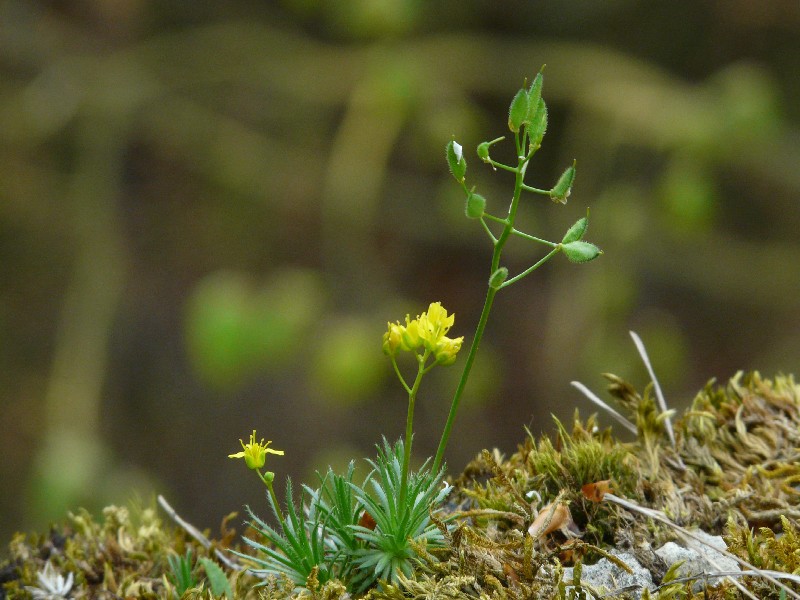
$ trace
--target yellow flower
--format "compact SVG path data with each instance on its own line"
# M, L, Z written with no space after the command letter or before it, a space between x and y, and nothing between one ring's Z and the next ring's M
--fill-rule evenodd
M435 352L438 343L445 335L454 323L454 315L447 316L447 310L443 308L440 302L436 302L430 304L427 312L423 313L419 318L419 335L426 349Z
M452 339L445 336L454 323L454 315L448 315L446 310L439 301L429 305L428 310L413 320L406 314L404 326L399 323L387 323L387 330L383 336L383 353L393 357L398 348L407 351L417 351L422 345L426 350L431 352L439 364L448 365L453 363L462 344L463 337Z
M274 450L268 447L271 443L271 441L264 442L263 437L260 442L256 442L256 430L254 430L247 445L240 439L243 450L237 453L228 455L229 458L244 458L248 468L255 470L262 468L265 463L267 453L283 455L285 451Z
M453 364L456 360L456 356L460 349L463 342L463 336L452 339L445 336L442 336L433 352L438 364L445 366Z
M421 335L418 319L410 320L409 314L405 316L406 324L402 332L402 340L401 349L408 351L413 351L417 349L421 343Z
M397 351L398 347L400 347L402 343L402 336L405 329L403 326L398 323L387 323L388 327L388 331L383 335L383 350L386 355L393 356Z

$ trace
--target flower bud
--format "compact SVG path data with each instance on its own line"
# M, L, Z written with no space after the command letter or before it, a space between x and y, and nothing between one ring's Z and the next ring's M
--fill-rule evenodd
M442 335L434 351L434 355L438 364L445 366L451 365L455 362L457 354L461 348L463 342L464 336L452 339Z
M401 339L401 349L408 351L415 351L421 344L419 325L419 321L416 319L412 321L407 314L406 319L406 326L402 328Z
M465 211L466 216L471 219L477 219L483 216L486 205L486 199L479 194L471 192L467 197Z
M493 289L498 289L508 277L508 269L505 267L501 267L491 274L489 281L489 287Z
M387 323L388 329L383 336L383 352L390 357L395 355L402 342L402 338L404 327L397 323Z
M466 161L463 155L463 147L452 139L446 146L446 156L449 168L452 174L457 181L463 183L467 166Z
M571 262L580 263L588 262L598 257L602 252L598 247L591 243L577 240L561 245L562 250L567 257Z
M576 172L575 166L576 162L574 160L572 165L563 172L555 186L550 191L550 196L553 201L566 204L568 196L570 195L572 186L575 178Z

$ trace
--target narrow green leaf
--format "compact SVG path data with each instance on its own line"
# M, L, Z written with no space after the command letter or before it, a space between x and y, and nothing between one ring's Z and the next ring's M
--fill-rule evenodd
M509 110L509 115L508 124L509 128L512 132L517 133L522 125L526 120L528 116L529 99L527 91L523 88L517 92L510 105Z
M543 98L540 98L535 112L528 129L530 141L530 145L533 150L537 150L541 147L541 143L546 132L548 121L548 112L546 104Z
M450 171L456 180L463 183L467 166L466 161L463 155L463 147L452 139L446 146L446 157Z
M562 244L567 244L582 239L588 227L588 217L582 217L572 226L571 226L562 239Z
M563 172L555 186L550 191L550 196L553 201L565 204L571 192L571 188L574 182L576 174L576 161L572 161L574 163Z
M536 113L538 109L540 100L542 96L543 78L543 74L541 70L534 79L527 93L529 102L528 103L528 112L526 120L529 124L535 122Z

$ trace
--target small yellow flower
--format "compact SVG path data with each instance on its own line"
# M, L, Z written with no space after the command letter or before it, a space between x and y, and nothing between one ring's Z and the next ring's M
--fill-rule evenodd
M393 356L397 351L398 347L400 347L402 343L402 335L406 328L398 323L387 323L388 327L388 331L383 335L383 350L386 355Z
M463 336L452 339L445 336L442 336L433 352L438 364L445 366L453 364L455 362L457 354L461 348L463 341Z
M427 312L423 313L419 318L419 334L423 344L428 350L435 351L438 343L445 335L454 323L454 315L447 315L447 311L442 306L440 302L436 302L430 304Z
M442 307L440 302L430 303L427 311L412 320L408 314L405 318L405 326L398 323L387 323L387 330L383 336L383 352L390 356L394 356L398 348L407 351L417 351L421 346L431 353L440 365L448 365L453 363L462 344L463 337L452 339L445 336L454 323L454 315L448 315L446 309Z
M421 339L419 323L419 319L410 320L410 316L406 314L406 324L402 332L402 340L401 349L408 351L414 351L421 345Z
M256 430L253 430L248 444L246 444L240 439L243 450L237 453L228 455L229 458L244 458L248 468L255 470L261 469L265 463L267 453L283 455L285 451L275 450L268 447L271 443L271 441L264 442L263 437L260 442L256 442Z

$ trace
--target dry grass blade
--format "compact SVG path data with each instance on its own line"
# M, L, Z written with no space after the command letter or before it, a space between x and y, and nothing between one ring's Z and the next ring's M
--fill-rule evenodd
M628 430L635 435L638 433L635 425L612 407L597 396L583 384L577 381L572 381L571 385L580 391L585 397L608 413L612 417Z
M784 590L787 596L800 600L800 594L798 594L781 582L767 571L762 571L746 561L725 550L713 547L704 540L690 531L674 523L660 511L640 506L632 501L619 497L611 493L606 493L603 498L604 501L612 502L626 509L649 517L673 528L683 536L710 548L715 551L735 561L749 570ZM729 577L730 581L739 588L742 593L754 600L759 600L733 578Z
M167 514L175 523L181 527L192 537L205 548L211 548L211 542L202 532L192 525L181 518L163 496L159 494L157 498L158 503ZM213 550L218 559L230 568L234 570L241 570L243 567L229 558L217 548Z

